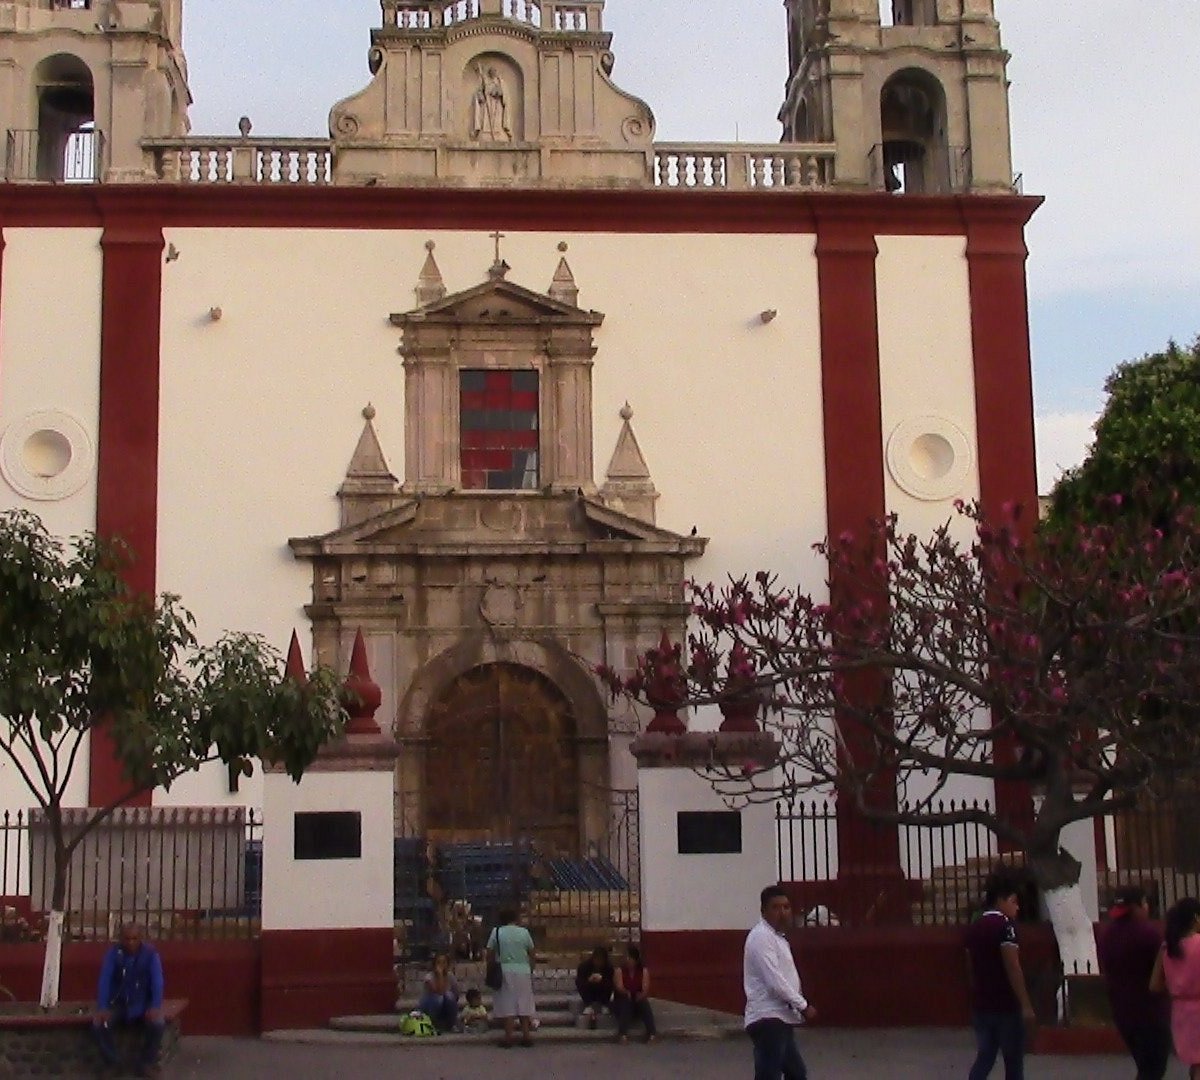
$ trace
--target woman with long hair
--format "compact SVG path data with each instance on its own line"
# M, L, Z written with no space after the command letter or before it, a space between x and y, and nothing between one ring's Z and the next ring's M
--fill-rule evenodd
M618 1040L622 1043L627 1042L629 1029L634 1019L641 1020L645 1027L645 1042L655 1041L657 1034L654 1015L649 999L650 985L650 972L643 963L640 949L631 943L621 964L614 972L614 992L613 1003L618 1021Z
M1151 980L1151 990L1167 990L1171 999L1171 1027L1176 1054L1189 1069L1190 1080L1200 1080L1200 900L1186 897L1168 911L1165 923L1164 945Z

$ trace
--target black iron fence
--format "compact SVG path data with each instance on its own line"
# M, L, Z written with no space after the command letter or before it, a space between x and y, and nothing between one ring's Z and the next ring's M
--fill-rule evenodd
M1104 820L1098 832L1100 906L1104 910L1110 905L1117 890L1130 885L1145 887L1153 915L1160 916L1181 898L1200 895L1200 791L1189 788L1164 790L1133 809Z
M854 922L959 925L968 921L981 896L986 877L1002 862L1010 866L1023 863L1021 855L1001 855L994 833L978 823L886 825L844 816L840 822L835 802L809 801L776 804L778 873L781 881L797 883L803 909L797 912L797 919L818 925ZM965 809L988 810L988 803L947 801L928 808L935 813L948 813ZM855 852L853 873L843 873L840 864L841 844L852 843Z
M853 921L900 922L921 925L962 925L978 910L988 875L1003 866L1022 877L1023 852L1002 852L994 834L984 825L970 822L946 826L927 822L897 826L883 825L847 815L840 821L833 801L780 802L776 808L778 870L781 881L796 883L802 906L797 917L816 924L846 922L845 911L854 912ZM1100 914L1106 912L1119 888L1132 885L1145 887L1154 916L1160 916L1182 897L1200 895L1200 792L1189 789L1150 799L1138 808L1095 821L1097 886ZM991 811L988 802L943 802L927 808L932 814L966 810ZM853 873L840 873L839 851L844 842L854 845ZM1026 873L1024 911L1036 918L1036 892Z
M66 881L64 932L69 940L112 940L122 924L137 923L155 940L257 937L261 925L262 871L262 817L255 809L207 808L124 808L86 835L69 862ZM0 820L0 942L42 940L54 887L54 844L44 812L5 812ZM87 821L88 811L65 810L64 827L68 838L77 834Z

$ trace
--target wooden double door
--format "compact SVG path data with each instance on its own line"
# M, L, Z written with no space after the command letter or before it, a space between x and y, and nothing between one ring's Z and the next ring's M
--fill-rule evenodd
M425 768L425 834L436 843L500 842L519 841L534 844L541 855L578 855L580 847L580 806L577 726L568 699L549 679L533 669L505 663L481 665L459 676L435 702L428 717Z

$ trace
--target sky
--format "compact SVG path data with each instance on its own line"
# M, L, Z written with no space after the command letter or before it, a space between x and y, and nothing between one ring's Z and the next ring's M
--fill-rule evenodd
M1117 365L1200 333L1200 0L995 0L1010 63L1014 161L1027 193L1047 198L1029 227L1029 282L1040 488L1046 492L1060 471L1081 461L1104 398L1104 380ZM250 115L257 135L325 135L330 106L366 85L369 31L380 23L379 0L185 0L185 43L193 95L192 132L201 136L234 134L240 115ZM614 35L616 84L647 101L656 113L658 140L776 142L781 132L776 118L787 73L786 24L782 0L608 0L604 24Z

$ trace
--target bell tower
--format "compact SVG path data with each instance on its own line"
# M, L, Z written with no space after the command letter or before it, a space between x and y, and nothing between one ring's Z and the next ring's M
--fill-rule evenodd
M790 71L785 102L780 113L785 142L833 142L836 146L836 176L839 186L910 194L997 193L1013 191L1007 75L1008 53L1004 50L992 0L786 0Z
M87 182L92 181L127 182L153 178L140 143L143 138L181 137L188 132L187 110L191 100L182 45L182 0L0 0L0 124L3 178L9 181Z

